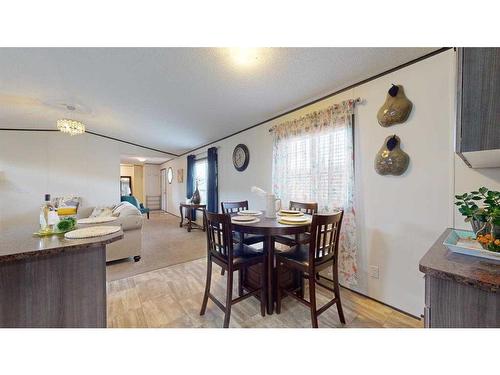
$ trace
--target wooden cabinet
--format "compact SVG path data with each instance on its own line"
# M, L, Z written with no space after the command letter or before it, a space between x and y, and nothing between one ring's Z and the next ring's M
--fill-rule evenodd
M452 280L448 280L437 277L426 275L425 290L425 294L426 304L424 312L424 322L426 328L496 328L500 327L500 294L479 289L473 286L465 285Z
M425 328L500 328L500 261L491 260L450 252L442 243L452 230L447 229L420 261L419 268L425 275L425 297L424 318Z
M470 167L500 167L500 48L458 48L458 85L457 108L457 140L456 151Z

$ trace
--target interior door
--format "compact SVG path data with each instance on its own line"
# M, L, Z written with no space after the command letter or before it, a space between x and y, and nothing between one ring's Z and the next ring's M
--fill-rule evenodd
M161 210L166 211L167 211L167 180L166 169L161 169L160 183L161 185Z

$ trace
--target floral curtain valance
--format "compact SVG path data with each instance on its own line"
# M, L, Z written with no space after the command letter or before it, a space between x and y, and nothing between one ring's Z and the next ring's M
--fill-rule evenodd
M355 101L353 100L347 100L318 111L312 112L298 118L294 119L275 125L272 129L275 141L291 136L297 136L306 133L316 131L321 131L325 128L337 125L342 126L346 121L350 122L352 114L353 114Z

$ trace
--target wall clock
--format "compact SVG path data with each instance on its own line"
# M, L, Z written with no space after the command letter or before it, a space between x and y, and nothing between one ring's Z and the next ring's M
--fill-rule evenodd
M173 171L172 167L169 167L169 168L167 172L167 179L169 184L171 184L173 179Z
M249 150L247 146L243 144L238 144L235 148L233 152L233 164L236 170L241 171L239 172L244 171L247 167L249 163L250 153L249 155Z

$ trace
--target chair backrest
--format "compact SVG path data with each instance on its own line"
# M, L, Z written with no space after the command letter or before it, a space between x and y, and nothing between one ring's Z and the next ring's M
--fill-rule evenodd
M233 258L233 246L232 231L231 216L225 213L221 214L204 211L204 216L207 238L207 245L208 253L228 261L231 265Z
M244 210L248 210L248 201L246 200L247 201L231 202L221 202L221 205L222 213L233 213Z
M343 215L343 211L340 211L334 214L328 214L324 215L314 214L312 219L310 237L309 260L310 264L320 261L325 261L334 258L334 262L336 263L338 258L338 253L339 237Z
M318 212L318 204L316 203L305 203L293 201L290 201L289 208L290 210L294 210L303 212L303 213L312 215Z
M139 209L140 209L139 203L136 197L132 196L121 196L121 200L122 202L125 201L130 203Z

